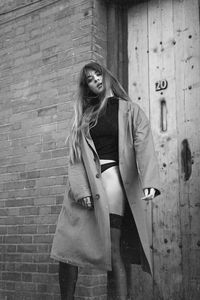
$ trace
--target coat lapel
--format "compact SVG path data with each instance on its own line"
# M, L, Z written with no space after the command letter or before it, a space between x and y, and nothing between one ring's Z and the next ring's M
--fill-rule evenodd
M99 155L97 154L95 146L90 134L89 134L86 136L85 137L87 143L95 154L96 154L97 157Z
M119 142L118 140L119 150L119 160L121 159L123 155L123 151L125 147L124 148L126 138L128 122L128 102L122 99L120 100L119 101L119 105L118 118Z
M94 163L95 160L96 167L98 172L101 172L101 168L99 160L99 157L96 151L96 149L93 141L90 135L90 134L87 136L82 135L81 149L82 153L83 160L85 164L86 165L87 165L86 158L87 155L88 158L88 154ZM83 154L86 154L86 157L85 155Z
M97 154L94 143L91 137L92 136L85 136L85 138L87 142L93 151Z

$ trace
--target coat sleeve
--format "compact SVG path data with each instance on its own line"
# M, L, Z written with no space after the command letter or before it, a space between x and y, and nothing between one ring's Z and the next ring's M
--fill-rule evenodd
M68 171L68 178L71 191L72 194L75 201L77 201L85 197L91 197L91 192L88 179L83 162L82 160L79 162L78 162L71 164L69 162Z
M160 194L160 182L159 169L156 155L154 145L152 134L149 122L143 110L136 104L134 104L131 111L132 119L132 130L133 140L136 157L136 161L139 175L142 186L143 189L148 188L155 188L156 192L156 196Z

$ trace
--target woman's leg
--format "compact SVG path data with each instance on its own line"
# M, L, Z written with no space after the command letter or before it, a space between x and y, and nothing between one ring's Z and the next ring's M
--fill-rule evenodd
M114 291L114 293L112 292L114 295L114 299L119 300L126 300L127 298L127 282L125 266L121 257L120 248L120 242L121 230L118 228L112 228L111 226L111 245L112 265L112 270L108 275L108 286L109 284L113 285Z
M68 264L67 263L59 262L59 282L60 288L61 300L73 300L74 298L75 289L78 275L78 267Z
M125 202L126 200L118 166L114 166L107 169L102 170L102 176L104 187L108 197L109 210L110 214L110 221L111 243L112 270L112 271L108 273L108 286L109 292L114 295L113 299L118 300L127 300L127 283L125 267L123 261L121 257L120 248L121 228L124 211ZM113 287L113 289L110 288L111 284Z

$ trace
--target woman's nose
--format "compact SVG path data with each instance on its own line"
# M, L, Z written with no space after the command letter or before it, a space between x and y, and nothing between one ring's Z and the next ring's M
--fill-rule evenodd
M98 76L95 76L94 79L95 83L96 82L99 80Z

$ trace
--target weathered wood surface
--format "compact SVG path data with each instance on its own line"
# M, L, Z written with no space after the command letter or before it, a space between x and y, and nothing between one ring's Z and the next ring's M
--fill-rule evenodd
M154 235L153 239L154 245L154 279L159 288L161 298L168 299L176 299L180 293L181 287L181 249L179 248L180 236L179 204L178 203L179 192L177 140L176 108L175 85L175 76L173 32L173 21L172 0L162 1L155 0L149 2L148 14L149 16L149 24L148 28L149 34L149 67L150 89L150 100L151 114L150 118L154 135L155 143L161 169L161 175L163 190L162 197L158 200L154 202L153 217L153 221ZM160 92L155 92L155 82L166 78L168 82L168 88ZM166 131L162 131L161 101L166 101ZM159 297L156 293L155 298Z
M179 2L177 1L173 2L174 17L174 31L176 43L175 52L176 80L177 106L177 119L179 131L178 138L179 167L180 181L180 209L182 260L183 284L185 299L195 300L200 299L200 246L199 242L200 238L200 152L200 64L200 54L199 39L200 35L199 28L199 6L197 0ZM193 159L191 178L184 180L184 176L181 159L182 143L187 138Z
M148 117L150 113L149 106L149 84L148 61L148 44L147 25L148 27L147 8L148 8L147 3L142 3L142 4L135 6L129 10L128 19L129 36L128 39L128 55L129 63L128 74L129 90L129 94L133 101L138 103L143 109ZM148 299L148 300L153 299L153 282L151 277L143 273L140 267L133 265L131 273L131 292L132 298L137 300ZM152 214L152 207L151 203L146 205L147 214ZM152 224L149 224L149 229L152 233Z
M153 202L153 228L154 286L153 297L144 284L142 287L143 299L187 299L195 300L200 299L200 288L199 241L200 217L199 213L200 189L200 157L199 153L200 145L200 99L199 94L200 84L199 61L199 11L198 0L166 0L152 0L130 8L128 22L129 88L129 95L141 105L150 118L159 161L163 190L162 196ZM193 161L191 177L185 178L183 171L183 160L184 154L182 141L187 139ZM162 91L155 91L155 81L166 79L168 83L168 88ZM188 162L190 154L188 149L185 167L188 174L191 167ZM161 102L165 105L163 125L162 127ZM139 295L132 299L142 299L141 293L134 292ZM137 289L136 284L133 283L133 289Z
M123 87L127 90L127 64L128 66L127 59L127 11L124 7L119 9L115 3L110 3L107 8L107 63L108 69L112 71L112 72L119 80Z

